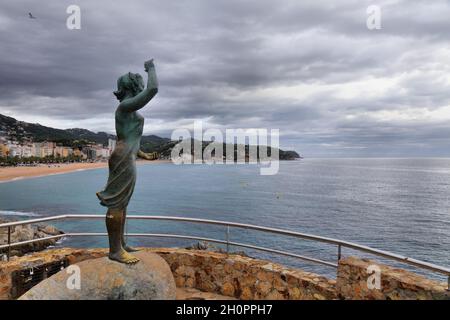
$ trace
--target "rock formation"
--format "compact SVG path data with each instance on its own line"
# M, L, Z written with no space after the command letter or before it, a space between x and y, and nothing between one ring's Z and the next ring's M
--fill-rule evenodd
M140 260L137 264L131 265L124 264L113 261L106 257L88 260L79 263L59 272L38 284L19 298L21 300L171 300L176 298L176 290L175 281L170 268L166 261L157 254L142 251L135 254Z
M51 236L63 234L64 233L53 226L42 224L37 224L35 225L30 225L16 226L11 228L11 243L13 243L46 237ZM27 253L32 252L44 250L46 248L55 244L59 239L51 239L23 245L19 247L15 247L11 248L11 256L21 256ZM7 244L8 240L8 232L7 228L0 228L0 245ZM3 223L10 222L0 218L0 224ZM2 253L0 249L0 256L7 251L3 250Z

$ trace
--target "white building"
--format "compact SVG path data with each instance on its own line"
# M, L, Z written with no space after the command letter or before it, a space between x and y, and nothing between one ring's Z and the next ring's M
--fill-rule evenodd
M52 142L42 142L40 143L35 143L35 154L37 157L41 157L41 158L54 155L54 150L56 146L56 143Z
M25 145L21 146L22 151L21 153L21 157L24 158L28 158L34 156L35 149L33 145L34 144L28 144L30 145Z
M97 149L97 157L105 158L109 158L110 154L110 152L111 152L109 148L106 148L102 147Z
M90 145L83 148L83 152L87 154L87 158L92 160L109 158L110 154L110 149L105 147L101 144L97 144L99 145Z
M21 157L22 153L22 149L20 145L19 145L15 142L9 142L7 145L7 146L9 150L9 157Z

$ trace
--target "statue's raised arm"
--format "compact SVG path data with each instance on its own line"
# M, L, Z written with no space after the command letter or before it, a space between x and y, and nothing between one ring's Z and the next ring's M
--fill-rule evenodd
M129 73L127 78L121 77L118 81L119 90L114 93L120 101L120 104L118 110L125 112L131 112L136 111L144 107L158 92L158 82L153 59L152 59L144 63L145 69L148 75L147 87L143 89L143 82L142 77L138 74Z

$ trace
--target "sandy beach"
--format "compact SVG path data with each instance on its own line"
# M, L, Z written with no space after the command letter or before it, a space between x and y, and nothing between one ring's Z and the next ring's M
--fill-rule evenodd
M107 162L96 162L94 163L80 163L60 164L40 165L29 167L0 167L0 183L5 182L20 180L29 178L46 176L50 175L61 174L77 171L101 168L105 168L109 166ZM166 163L171 161L169 160L156 160L154 161L137 161L137 165L147 164Z

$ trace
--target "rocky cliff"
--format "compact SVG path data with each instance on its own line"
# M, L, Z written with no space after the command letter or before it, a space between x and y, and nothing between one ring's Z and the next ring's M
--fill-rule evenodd
M64 233L53 226L42 224L37 224L35 225L27 225L11 227L11 243L13 243L35 239L63 234ZM41 241L11 248L11 256L21 256L30 252L40 251L50 246L55 245L58 239L49 239ZM8 242L8 228L0 228L0 245L7 244ZM0 249L0 257L6 253L6 249ZM2 219L0 217L0 224L3 223L9 222L8 220Z

